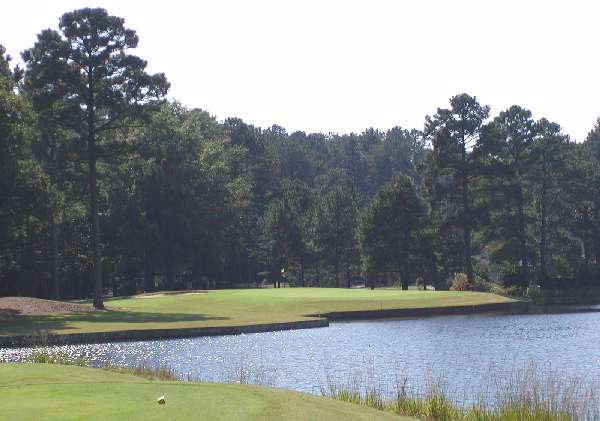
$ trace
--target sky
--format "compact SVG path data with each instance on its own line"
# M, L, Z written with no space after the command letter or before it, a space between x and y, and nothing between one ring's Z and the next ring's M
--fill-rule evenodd
M65 12L84 7L105 7L110 14L124 17L126 26L137 31L141 42L134 53L147 60L150 72L164 72L171 83L170 98L179 100L188 107L205 109L220 119L234 116L261 127L277 124L293 131L336 133L359 132L369 127L385 130L395 126L422 129L426 115L434 114L437 108L447 106L450 96L464 92L476 96L480 102L492 106L492 116L514 104L531 109L535 119L545 117L560 124L573 140L583 140L600 115L600 2L593 0L544 1L530 0L344 0L287 0L141 1L20 0L3 3L0 19L0 41L16 59L23 49L31 47L42 28L57 28L59 17Z

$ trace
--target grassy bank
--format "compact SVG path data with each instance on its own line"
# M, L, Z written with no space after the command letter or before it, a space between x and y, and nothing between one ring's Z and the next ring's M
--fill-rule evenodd
M136 376L104 370L81 367L43 364L0 364L0 388L3 402L0 408L0 418L18 420L163 420L167 419L188 420L365 420L397 420L410 421L414 418L399 418L393 414L344 402L284 390L244 385L216 384L164 381L152 381ZM156 399L164 395L167 403L159 406Z
M279 289L219 290L197 293L186 293L174 295L144 295L106 300L107 311L53 314L41 316L0 317L0 336L30 335L42 331L61 334L133 330L239 326L288 322L314 319L314 315L321 315L333 312L426 308L465 306L511 302L508 298L492 294L475 292L374 290L358 289L285 288Z

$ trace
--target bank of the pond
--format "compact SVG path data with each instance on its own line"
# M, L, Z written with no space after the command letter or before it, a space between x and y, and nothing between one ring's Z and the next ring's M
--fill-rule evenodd
M488 293L443 291L353 290L310 288L288 288L284 289L229 290L162 295L146 295L106 300L108 311L49 314L51 315L0 317L0 346L7 347L27 346L38 343L57 344L175 338L179 337L221 335L319 327L328 326L329 320L339 320L396 317L411 317L503 311L523 311L529 304Z
M339 320L359 320L387 318L408 318L453 315L463 315L477 313L483 313L504 312L508 313L517 312L528 312L531 307L530 303L526 301L513 301L515 302L484 304L465 306L434 307L424 308L389 309L381 310L355 311L341 311L328 313L324 315L327 319L332 321Z
M329 321L323 318L318 319L283 323L262 324L242 326L163 329L130 330L65 334L48 334L24 336L12 336L0 337L0 347L18 347L42 345L58 345L126 341L134 341L158 339L171 339L188 337L217 336L287 330L316 328L329 326Z
M77 419L94 420L162 420L166 419L189 420L205 419L216 420L353 420L391 420L414 421L414 418L399 418L391 414L366 407L315 396L285 390L246 385L219 384L167 381L152 381L131 375L91 368L42 364L0 364L0 390L2 394L2 404L0 408L0 418L19 420L73 420ZM166 397L166 405L159 405L156 399L161 396Z

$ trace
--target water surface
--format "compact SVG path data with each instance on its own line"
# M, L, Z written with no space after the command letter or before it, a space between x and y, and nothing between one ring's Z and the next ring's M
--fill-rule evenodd
M148 341L109 343L56 347L75 356L85 356L95 365L107 363L129 366L170 366L180 377L212 381L238 381L259 383L316 393L332 379L339 383L357 382L379 386L389 391L399 382L408 379L408 386L422 390L429 381L445 383L450 394L458 400L467 400L494 386L496 380L508 377L516 369L535 363L541 370L558 371L565 376L594 380L600 378L600 312L562 314L496 315L472 315L403 320L385 320L333 323L327 328L322 328L225 336ZM0 360L14 359L31 351L0 349Z

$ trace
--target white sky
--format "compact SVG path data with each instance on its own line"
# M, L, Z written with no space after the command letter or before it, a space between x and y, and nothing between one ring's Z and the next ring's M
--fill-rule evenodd
M513 104L518 104L533 110L535 118L546 117L559 123L572 138L582 140L600 115L600 2L593 0L538 1L534 0L369 0L359 1L297 0L133 1L21 0L3 2L0 20L0 41L14 58L33 44L39 31L48 27L56 28L60 14L77 8L103 6L112 14L124 17L128 27L137 30L141 42L135 53L149 61L150 70L165 72L172 85L170 97L178 99L188 106L206 109L220 119L233 115L263 127L278 124L291 131L351 132L370 127L385 129L398 125L408 128L422 128L425 115L434 113L437 107L447 105L449 97L460 92L476 95L482 103L491 105L494 114Z

